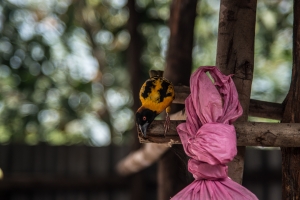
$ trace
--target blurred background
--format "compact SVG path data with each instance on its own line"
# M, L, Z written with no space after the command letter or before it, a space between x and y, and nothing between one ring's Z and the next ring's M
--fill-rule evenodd
M115 171L115 165L132 150L139 147L135 128L134 113L139 104L135 87L139 87L148 77L148 69L164 69L166 54L170 32L168 26L171 0L83 0L1 0L0 5L0 170L0 199L121 199L132 199L135 186L127 183L133 177L120 177ZM255 48L255 69L251 98L261 100L280 103L285 99L290 83L292 60L292 42L293 2L289 0L258 0ZM244 184L262 199L281 199L281 159L279 149L269 148L247 148ZM203 0L198 2L195 26L193 54L193 70L204 65L215 65L220 1L216 0ZM157 176L155 164L143 171L143 180L147 193L144 198L156 199ZM129 58L134 52L128 50L131 41L138 37L140 69L132 69ZM139 20L135 24L129 19L131 11L139 14ZM137 35L130 35L130 29L133 25L137 30ZM264 121L269 120L250 117L251 121ZM127 6L131 3L135 6L134 12Z

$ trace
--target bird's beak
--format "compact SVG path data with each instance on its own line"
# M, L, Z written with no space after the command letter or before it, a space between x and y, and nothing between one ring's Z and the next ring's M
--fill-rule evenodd
M140 124L139 127L139 128L145 138L146 136L146 134L149 123L147 121L145 124L141 126Z

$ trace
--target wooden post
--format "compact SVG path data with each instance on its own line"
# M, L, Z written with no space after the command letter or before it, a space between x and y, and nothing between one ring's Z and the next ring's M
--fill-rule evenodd
M243 108L243 114L239 119L240 122L248 120L248 113L250 100L251 86L253 77L254 59L254 40L255 32L256 8L257 0L221 0L220 9L217 54L216 64L224 74L234 74L233 78L239 94L239 99ZM245 147L238 147L238 154L235 158L229 165L229 176L238 183L242 183L243 170L244 166L244 157Z
M282 122L295 123L300 123L300 15L300 1L294 0L294 16L293 39L293 60L292 79L289 92L284 102L285 107ZM300 199L300 147L294 148L281 148L282 154L282 199Z
M133 94L134 103L132 108L135 112L138 109L140 102L138 94L139 94L140 86L142 84L141 79L142 69L140 60L142 47L141 44L141 39L137 29L138 29L139 23L140 15L136 9L135 4L136 6L136 0L128 0L127 6L129 10L129 15L130 13L129 19L127 23L128 30L130 34L131 38L128 49L128 56L127 54L128 61L128 65L129 71L131 75L131 87ZM132 176L132 179L130 183L131 200L136 200L143 199L145 192L145 188L144 176L142 172L138 172ZM141 145L139 143L137 139L135 139L132 146L132 151L139 149ZM132 128L132 133L136 134L136 128Z
M197 0L173 0L171 5L170 12L171 13L169 22L170 34L169 44L166 61L166 66L164 76L176 85L180 84L189 85L189 80L191 72L192 62L192 56L194 25L196 10ZM184 156L183 147L178 145L179 146L171 148L174 151L168 151L160 160L158 164L158 200L165 200L173 196L189 183L188 182L186 168L186 164L181 161L179 157L174 154L174 152ZM183 107L181 104L180 107L176 107L172 106L172 111L174 112Z

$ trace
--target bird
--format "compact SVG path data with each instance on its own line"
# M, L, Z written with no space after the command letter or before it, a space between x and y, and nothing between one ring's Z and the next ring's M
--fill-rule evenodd
M165 130L163 135L166 136L166 134L169 130L170 120L169 114L171 110L170 106L175 97L174 86L170 81L163 77L163 71L159 70L149 70L150 77L142 86L139 93L139 97L142 105L138 109L136 113L136 123L145 138L147 135L147 129L151 123L152 123L156 116L165 110L166 112L166 119L164 125Z

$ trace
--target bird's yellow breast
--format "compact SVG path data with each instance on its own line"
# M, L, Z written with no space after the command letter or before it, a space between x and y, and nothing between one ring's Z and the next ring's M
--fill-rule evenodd
M169 82L166 78L156 76L149 79L143 84L139 94L142 105L144 107L154 111L158 113L160 113L170 105L175 97L174 88L171 82Z

